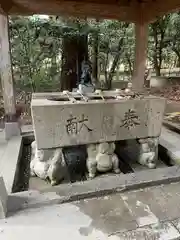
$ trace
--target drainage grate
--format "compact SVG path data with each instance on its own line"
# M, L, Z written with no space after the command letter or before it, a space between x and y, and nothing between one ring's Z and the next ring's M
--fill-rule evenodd
M29 189L29 183L30 173L30 169L31 151L31 145L29 144L25 144L23 143L22 153L21 158L18 165L18 173L16 177L13 189L13 192L17 192L26 191Z

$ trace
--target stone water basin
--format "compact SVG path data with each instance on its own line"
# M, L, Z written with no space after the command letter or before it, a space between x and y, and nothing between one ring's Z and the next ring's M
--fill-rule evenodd
M119 140L135 139L139 138L156 137L160 135L166 101L164 98L143 95L136 97L121 94L114 91L103 91L103 97L93 93L85 95L89 100L83 98L79 93L69 93L72 95L69 98L62 93L50 93L34 94L32 98L31 107L35 137L39 149L44 149L87 144L101 142L111 142Z

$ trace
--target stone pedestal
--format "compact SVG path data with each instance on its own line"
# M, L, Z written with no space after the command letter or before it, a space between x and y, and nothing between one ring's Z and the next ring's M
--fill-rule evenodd
M8 140L12 137L17 136L19 136L21 133L20 129L19 122L6 122L5 125L5 139Z
M50 180L51 184L51 185L55 185L61 182L63 179L65 175L65 164L63 160L62 148L51 149L39 150L38 151L36 142L34 140L31 145L31 162L30 164L31 176L36 176L44 180Z

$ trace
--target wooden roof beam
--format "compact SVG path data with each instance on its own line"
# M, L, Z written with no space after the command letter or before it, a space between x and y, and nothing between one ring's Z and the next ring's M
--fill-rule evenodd
M80 17L85 17L104 18L115 19L123 21L132 22L136 22L139 16L136 12L134 6L134 2L127 6L120 6L121 0L120 3L112 5L111 3L107 4L94 2L95 3L72 1L66 1L50 0L52 1L44 0L30 0L32 1L26 0L13 0L14 5L8 13L11 14L23 15L40 14L69 16Z
M3 14L7 14L7 12L9 12L12 7L13 3L12 0L8 0L6 1L2 1L4 2L0 3L0 13Z
M5 14L5 13L0 3L0 14Z
M143 21L148 23L151 22L155 21L157 18L169 13L174 12L178 10L180 10L180 1L178 0L167 0L163 2L161 0L157 0L155 1L150 3L150 2L143 5L142 11Z

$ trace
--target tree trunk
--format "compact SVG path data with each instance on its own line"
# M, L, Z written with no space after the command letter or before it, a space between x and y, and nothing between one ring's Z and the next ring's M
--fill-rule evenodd
M180 67L180 53L179 49L178 49L174 47L172 49L176 55L177 57L177 67Z
M92 52L93 50L92 57L92 75L93 79L95 82L96 84L98 81L98 57L99 41L99 32L97 31L95 31L93 35L93 43ZM98 20L96 20L96 23L98 23Z
M162 55L162 50L161 48L160 50L161 46L162 45L158 46L158 37L157 24L155 24L153 28L153 34L155 45L153 60L154 62L154 67L156 74L156 76L161 76L160 69L161 71L161 64L162 60L161 60L162 58L161 53Z
M66 90L72 91L73 88L76 88L80 79L81 71L81 63L84 59L87 60L88 58L88 53L87 36L67 36L63 38L62 49L62 65L61 76L60 87L61 91Z
M161 71L160 73L161 69L161 63L158 62L157 52L155 51L153 58L153 63L156 75L157 76L161 76Z
M177 67L180 68L180 56L178 56Z
M132 63L129 55L127 54L126 53L126 57L128 65L128 69L131 76L133 75L133 63Z
M53 80L57 72L57 64L56 55L51 58L51 63L50 76Z
M161 76L161 68L158 64L154 66L156 67L155 68L156 76Z
M107 67L108 69L109 55L109 51L107 51L105 60L103 68L104 68L105 85L106 84L107 86L108 78L108 71Z
M115 54L113 62L110 70L108 79L107 84L107 88L110 89L111 89L112 81L116 68L120 58L121 54L120 52L121 52L124 39L125 38L121 38L118 44L118 46L116 54Z

